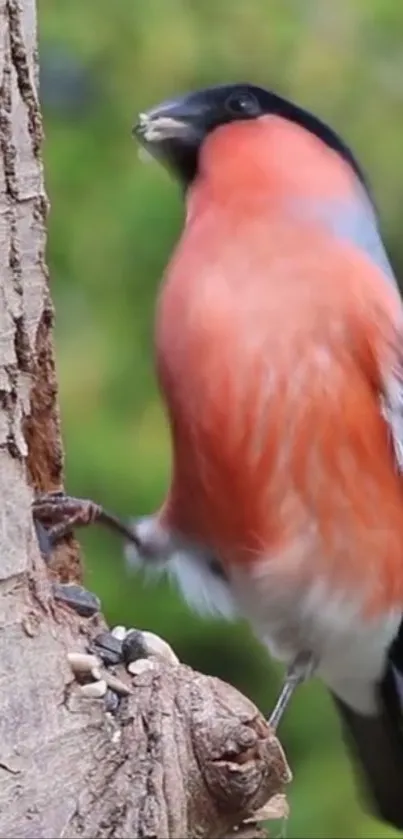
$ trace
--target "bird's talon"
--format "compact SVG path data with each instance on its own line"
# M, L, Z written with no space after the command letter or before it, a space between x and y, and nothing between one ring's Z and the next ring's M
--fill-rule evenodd
M65 491L61 490L53 490L51 491L37 494L33 503L33 506L43 504L41 503L49 502L53 500L57 501L58 499L66 497Z
M34 500L32 506L33 519L48 529L54 542L63 538L77 527L85 527L97 523L122 536L130 543L135 545L137 550L141 550L143 546L136 532L113 514L109 513L92 500L72 497L61 491L57 491L39 495Z
M54 544L51 535L44 525L38 520L34 519L34 525L36 533L38 543L41 554L45 562L49 562L53 551Z
M61 539L76 527L89 525L99 518L101 509L96 503L89 500L71 497L60 491L38 495L32 505L32 512L35 521L40 523L48 528L54 541Z

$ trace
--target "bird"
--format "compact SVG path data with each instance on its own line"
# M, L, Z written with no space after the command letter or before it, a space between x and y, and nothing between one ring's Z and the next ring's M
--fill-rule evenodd
M155 316L155 370L170 432L172 468L168 491L159 511L134 522L127 561L170 571L190 605L202 612L215 611L228 619L245 616L270 654L285 666L284 683L268 723L276 730L297 685L317 676L332 696L369 808L380 819L403 830L403 626L403 307L398 285L382 236L379 215L366 174L347 145L327 123L277 93L246 82L218 85L178 95L139 115L132 131L137 141L178 181L185 200L185 222L159 288ZM87 520L109 519L99 506L87 512Z

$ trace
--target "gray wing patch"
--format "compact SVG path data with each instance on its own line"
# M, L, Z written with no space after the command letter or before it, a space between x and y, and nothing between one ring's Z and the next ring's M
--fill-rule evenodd
M401 375L396 372L391 375L386 383L384 393L381 399L381 407L382 413L387 423L389 430L395 458L399 471L403 473L403 370Z
M381 236L376 212L367 194L361 185L357 185L356 195L350 199L339 198L319 199L307 198L293 202L293 209L304 217L321 222L338 238L354 245L369 257L374 264L380 269L388 280L397 285L394 273L384 246Z
M338 237L350 241L368 256L374 264L378 266L389 280L396 284L395 276L387 255L380 233L375 213L368 199L364 196L362 201L340 207L333 207L329 214L329 224L331 228Z

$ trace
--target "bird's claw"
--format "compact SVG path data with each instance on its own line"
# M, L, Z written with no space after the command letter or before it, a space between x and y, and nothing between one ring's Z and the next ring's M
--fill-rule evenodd
M61 491L55 491L39 495L34 500L32 506L32 512L39 545L43 558L49 563L54 546L77 527L85 527L97 522L118 533L129 541L135 544L138 550L141 545L135 532L116 517L106 511L99 505L91 500L72 497ZM100 602L97 597L80 586L71 583L65 584L54 583L54 594L55 598L64 602L76 611L80 616L89 617L97 613L100 609Z
M282 687L281 691L274 708L269 718L268 722L272 729L276 730L284 714L297 687L312 677L318 664L312 654L303 652L297 656L288 669Z
M100 517L102 509L99 505L90 500L71 497L60 491L40 495L33 501L32 510L36 528L45 529L51 547L65 536L71 533L75 527L82 527L90 525ZM41 546L41 541L42 536L38 538Z
M143 546L135 530L126 524L114 515L106 511L103 507L91 500L72 497L61 491L57 491L37 496L32 505L32 511L38 536L39 543L42 551L41 543L45 543L43 532L44 528L47 535L44 554L45 558L55 544L65 536L71 533L74 528L88 526L94 523L100 524L118 534L141 551Z
M77 526L84 526L96 520L100 507L90 501L69 497L61 490L37 496L33 501L32 510L35 528L41 553L46 562L50 561L53 550L58 541L68 534ZM100 611L101 605L99 598L94 594L76 583L64 583L54 582L52 586L54 599L67 605L82 617L90 618Z

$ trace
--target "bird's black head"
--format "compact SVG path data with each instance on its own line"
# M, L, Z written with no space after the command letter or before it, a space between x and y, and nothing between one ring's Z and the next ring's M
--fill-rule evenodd
M266 115L277 115L304 127L341 155L352 167L360 179L364 184L364 177L352 153L335 132L320 120L308 112L276 94L254 85L240 83L212 87L201 90L167 101L145 113L140 114L133 130L135 135L147 150L173 170L186 187L191 183L198 171L199 151L207 135L219 127L232 122L250 120Z

